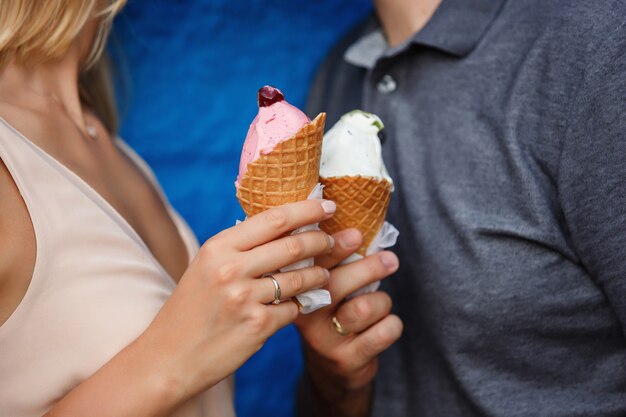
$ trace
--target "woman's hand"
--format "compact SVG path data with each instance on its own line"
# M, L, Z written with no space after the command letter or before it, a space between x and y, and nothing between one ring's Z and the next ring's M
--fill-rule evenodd
M377 292L361 295L346 301L346 297L358 289L378 280L383 279L396 271L399 265L397 257L392 252L382 252L351 263L333 268L328 286L334 304L312 314L300 317L296 323L304 340L308 374L303 387L306 404L301 404L306 411L302 415L349 416L365 416L368 412L371 400L372 381L377 371L378 363L377 356L402 336L403 324L397 316L390 314L392 303L387 293ZM356 229L349 229L333 235L336 244L330 254L318 257L316 264L326 268L331 268L356 251L362 243L362 237ZM339 330L333 322L334 318L340 325Z
M259 277L301 260L330 253L334 240L323 232L309 232L284 237L287 233L303 226L325 220L334 214L335 203L322 200L310 200L274 208L252 217L208 240L202 247L171 296L147 330L134 342L60 402L50 415L91 415L142 416L165 415L188 398L210 387L231 374L262 346L268 337L297 318L298 308L294 302L288 301L275 305L267 304L274 300L275 288L272 280ZM306 291L326 286L330 272L322 266L273 275L280 285L283 298L289 298Z

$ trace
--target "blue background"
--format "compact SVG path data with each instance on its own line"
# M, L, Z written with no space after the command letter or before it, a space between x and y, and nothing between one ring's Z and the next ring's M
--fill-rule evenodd
M256 92L264 83L280 87L292 104L302 107L316 68L334 43L353 25L364 18L371 10L371 0L131 0L116 22L114 34L122 54L116 54L128 95L121 100L122 124L121 134L153 167L172 203L187 220L201 242L244 217L235 197L234 183L237 173L240 150L249 125L256 113ZM294 391L302 366L299 339L292 326L276 334L237 374L236 405L239 417L292 416Z

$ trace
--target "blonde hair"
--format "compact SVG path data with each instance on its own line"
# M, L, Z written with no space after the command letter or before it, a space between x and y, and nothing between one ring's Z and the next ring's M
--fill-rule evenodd
M111 81L109 60L104 52L107 37L113 18L125 4L127 0L0 0L0 71L12 60L21 64L36 61L40 62L60 58L65 55L75 39L91 19L100 19L99 27L90 52L83 66L79 83L81 99L97 113L111 134L117 132L117 115Z

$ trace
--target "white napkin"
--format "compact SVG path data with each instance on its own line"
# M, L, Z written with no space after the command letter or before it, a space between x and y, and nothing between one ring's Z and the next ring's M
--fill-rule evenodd
M330 304L331 304L331 295L327 290L321 289L316 289L300 294L296 298L300 306L300 312L303 314L308 314ZM285 267L280 270L280 272L286 272L311 267L314 265L314 258L309 258ZM323 196L323 187L319 182L311 192L308 199L321 199ZM312 224L300 228L292 232L291 235L293 235L309 231L313 231L320 230L318 224Z

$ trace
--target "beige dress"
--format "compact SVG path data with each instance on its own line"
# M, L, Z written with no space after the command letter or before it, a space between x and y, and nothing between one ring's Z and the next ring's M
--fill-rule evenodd
M0 118L0 158L7 167L19 189L30 214L36 237L37 256L30 285L21 303L0 329L0 416L21 417L39 417L70 391L93 373L144 331L175 288L175 283L151 253L140 237L118 212L82 179L26 138ZM191 400L175 413L174 417L234 417L231 387L226 380ZM186 245L191 260L198 249L198 243L187 225L162 197ZM118 139L118 145L141 169L163 196L154 175L143 161L122 141Z

